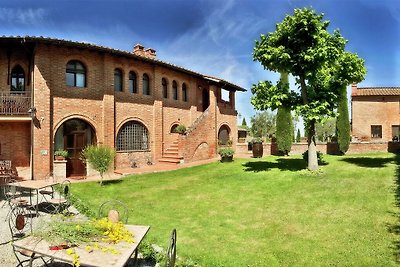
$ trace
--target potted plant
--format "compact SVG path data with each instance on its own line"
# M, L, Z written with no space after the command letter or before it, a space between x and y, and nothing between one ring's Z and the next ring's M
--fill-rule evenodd
M221 162L231 162L233 159L234 150L233 149L229 147L224 147L226 148L220 148L218 151L218 153L221 157Z
M183 124L179 124L175 129L175 132L180 134L184 134L186 132L186 128Z
M55 160L65 160L65 159L68 155L68 151L60 149L59 149L54 152Z
M263 156L263 142L262 138L258 137L257 137L252 140L252 147L253 157L255 158L259 158Z

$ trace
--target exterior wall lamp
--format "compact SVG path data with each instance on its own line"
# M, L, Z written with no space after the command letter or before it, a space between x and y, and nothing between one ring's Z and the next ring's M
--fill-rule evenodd
M36 111L37 111L35 107L30 107L32 108L29 108L27 112L29 113L32 118L35 118L36 116Z

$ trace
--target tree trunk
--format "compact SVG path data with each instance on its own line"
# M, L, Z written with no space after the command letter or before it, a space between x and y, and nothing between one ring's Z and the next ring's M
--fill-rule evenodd
M318 162L316 146L315 137L315 120L313 120L309 122L308 129L308 169L312 171L318 170Z

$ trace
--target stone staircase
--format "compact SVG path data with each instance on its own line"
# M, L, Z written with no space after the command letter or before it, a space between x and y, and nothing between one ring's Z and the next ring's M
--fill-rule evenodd
M179 149L178 141L174 141L174 142L165 148L163 152L163 157L160 159L159 160L160 163L175 164L179 164L183 158L184 157L180 156Z

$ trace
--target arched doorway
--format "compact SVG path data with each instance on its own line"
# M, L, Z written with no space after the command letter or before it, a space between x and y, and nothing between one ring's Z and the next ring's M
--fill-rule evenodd
M203 111L205 111L209 106L210 103L209 96L210 98L209 94L209 90L205 88L203 88L202 95L202 103Z
M96 143L95 133L92 127L88 123L83 120L79 119L70 119L62 124L57 130L54 141L54 150L62 149L68 151L67 163L66 170L66 177L77 177L86 176L86 164L82 161L81 156L82 151L88 144L92 144Z
M218 144L221 145L228 145L228 144L230 140L230 128L226 125L222 125L219 130L218 133Z

